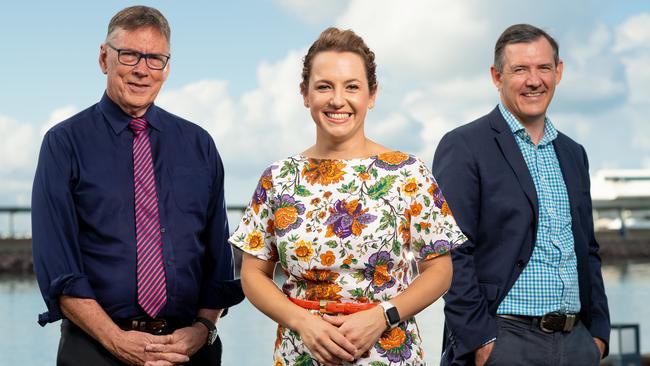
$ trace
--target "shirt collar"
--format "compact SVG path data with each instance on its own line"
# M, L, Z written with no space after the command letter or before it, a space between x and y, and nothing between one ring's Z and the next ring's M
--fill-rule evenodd
M116 103L109 98L105 91L98 105L101 111L108 122L116 134L120 134L134 118L125 113ZM162 131L162 122L159 117L158 107L153 104L152 103L142 117L156 130Z
M524 127L508 109L500 101L498 106L500 111L502 115L506 121L513 134L519 136L525 140L530 140L529 134L527 132ZM545 116L544 130L544 134L538 145L544 145L553 141L557 137L558 133L554 126L549 118Z

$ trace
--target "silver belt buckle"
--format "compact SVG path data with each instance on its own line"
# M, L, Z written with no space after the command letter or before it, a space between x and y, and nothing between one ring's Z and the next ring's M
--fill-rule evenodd
M572 330L576 323L576 318L577 318L575 314L566 314L566 316L563 330L564 332L568 332Z

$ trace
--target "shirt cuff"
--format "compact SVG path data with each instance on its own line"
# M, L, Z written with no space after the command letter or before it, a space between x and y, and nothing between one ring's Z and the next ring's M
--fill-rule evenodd
M86 276L82 274L69 274L55 278L50 284L48 292L45 296L45 301L48 308L48 311L39 315L38 322L41 326L57 321L64 317L60 308L59 299L61 295L63 295L80 298L88 298L95 299L94 292Z

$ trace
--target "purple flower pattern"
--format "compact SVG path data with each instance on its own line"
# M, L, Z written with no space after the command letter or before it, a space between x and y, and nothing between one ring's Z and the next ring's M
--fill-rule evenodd
M324 224L328 226L328 231L326 236L332 236L332 234L342 239L346 238L353 234L357 236L361 235L361 230L367 225L375 221L377 217L374 215L367 213L368 209L363 209L361 204L356 200L349 202L349 203L344 200L337 200L334 206L334 210Z

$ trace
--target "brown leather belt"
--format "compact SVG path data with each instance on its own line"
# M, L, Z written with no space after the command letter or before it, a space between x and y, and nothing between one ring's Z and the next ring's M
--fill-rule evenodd
M332 314L350 314L365 310L367 310L377 306L377 303L361 303L343 302L339 302L324 300L317 301L311 300L305 300L288 297L288 299L300 307L310 310L316 310L321 313Z
M579 314L569 314L553 312L540 317L524 316L519 315L501 314L496 315L499 317L532 325L538 325L541 330L547 333L551 333L560 331L565 332L570 332L575 327L579 320Z
M156 335L171 333L177 329L192 325L192 321L175 319L156 319L150 320L128 319L112 319L121 329L129 331L130 330L134 330L148 333Z

